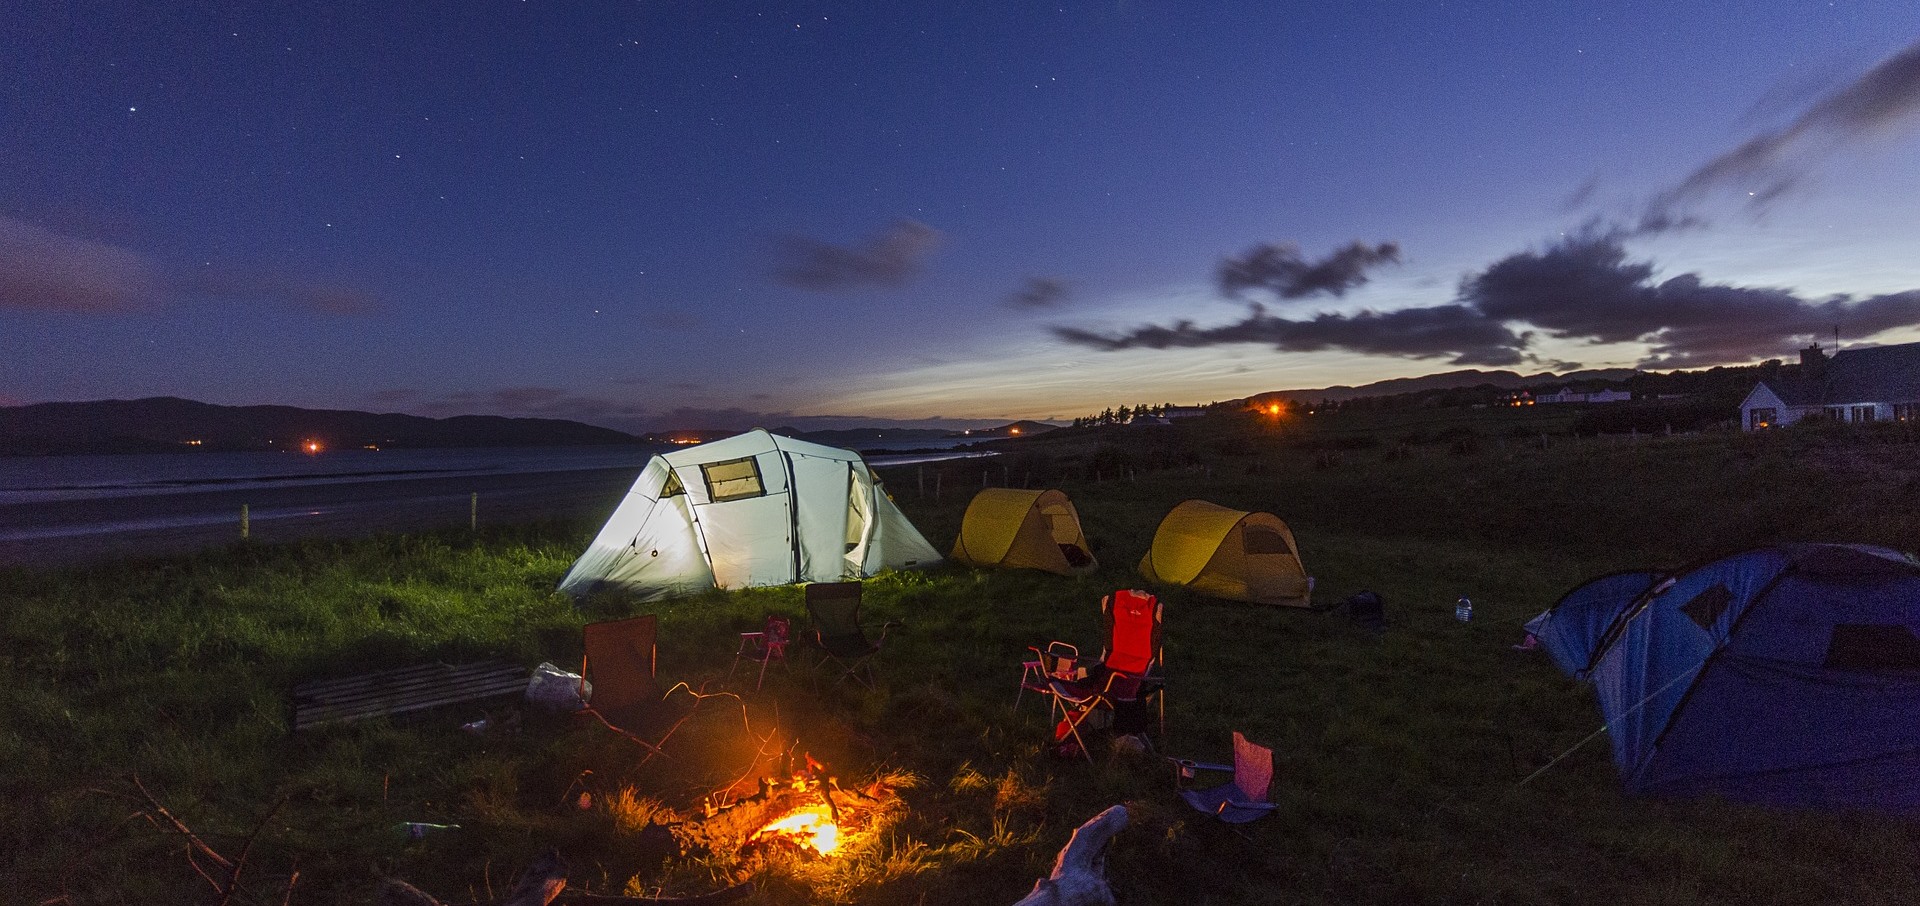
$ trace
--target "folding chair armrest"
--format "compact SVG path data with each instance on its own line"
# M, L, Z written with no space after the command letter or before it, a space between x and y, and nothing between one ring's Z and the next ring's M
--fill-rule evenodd
M1234 771L1234 766L1229 764L1208 763L1184 758L1170 756L1165 759L1181 771L1198 771L1203 770L1230 773Z

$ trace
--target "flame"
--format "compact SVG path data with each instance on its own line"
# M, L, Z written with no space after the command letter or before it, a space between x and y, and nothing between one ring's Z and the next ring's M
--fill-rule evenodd
M805 806L767 824L754 834L755 840L777 837L782 837L813 850L822 855L830 854L840 845L840 829L833 823L825 806Z

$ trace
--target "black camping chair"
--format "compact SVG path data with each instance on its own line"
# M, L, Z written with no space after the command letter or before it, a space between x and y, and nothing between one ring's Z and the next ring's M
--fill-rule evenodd
M859 618L863 583L851 582L811 583L805 586L805 603L815 626L806 639L821 654L821 662L831 661L842 669L835 682L851 678L871 689L875 686L870 657L880 651L889 630L897 624L891 621L881 625L879 637L869 639Z

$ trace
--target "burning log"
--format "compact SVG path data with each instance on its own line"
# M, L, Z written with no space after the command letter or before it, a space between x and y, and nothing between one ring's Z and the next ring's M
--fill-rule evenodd
M1078 827L1060 852L1050 876L1036 882L1033 891L1013 906L1114 906L1115 901L1106 879L1106 847L1111 838L1126 826L1128 815L1124 806L1115 805Z

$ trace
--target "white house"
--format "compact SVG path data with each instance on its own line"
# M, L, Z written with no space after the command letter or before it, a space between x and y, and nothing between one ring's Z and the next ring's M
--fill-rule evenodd
M1575 392L1568 387L1551 394L1544 394L1536 397L1537 401L1544 404L1563 403L1599 403L1622 402L1631 400L1631 393L1627 391L1605 390L1590 392Z
M1882 421L1913 421L1920 416L1920 342L1895 345L1843 350L1828 357L1817 344L1801 352L1801 365L1784 367L1762 379L1741 404L1743 428L1748 431L1787 425L1811 416L1851 423Z

